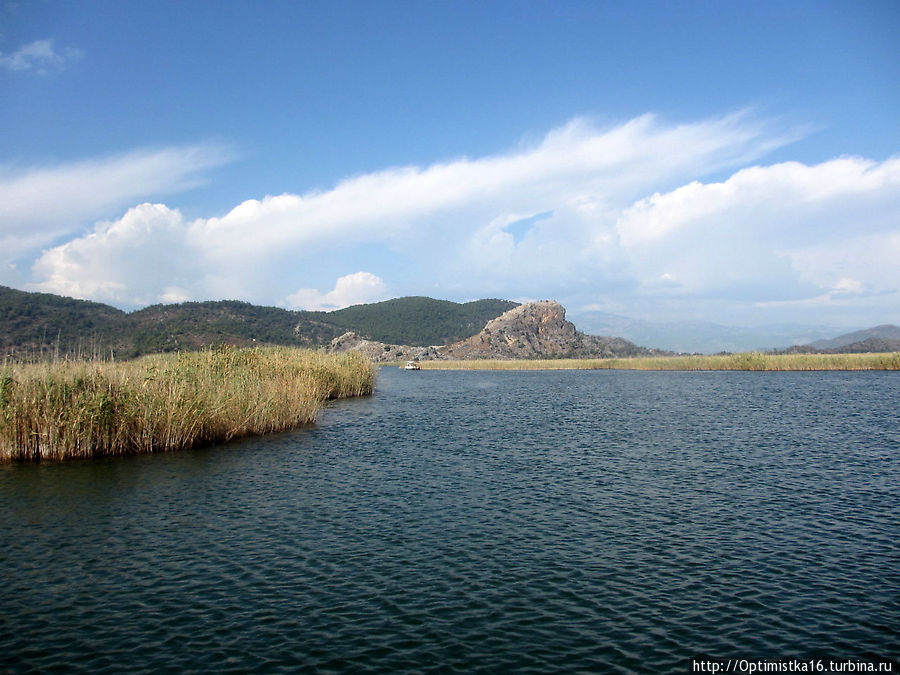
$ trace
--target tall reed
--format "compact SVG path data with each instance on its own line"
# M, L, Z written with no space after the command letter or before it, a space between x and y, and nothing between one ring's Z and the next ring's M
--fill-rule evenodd
M375 369L368 360L356 353L336 355L285 347L237 349L227 347L205 351L151 356L127 362L69 361L33 364L10 364L0 367L0 460L43 460L177 450L213 442L293 428L312 422L326 399L365 395L374 389Z

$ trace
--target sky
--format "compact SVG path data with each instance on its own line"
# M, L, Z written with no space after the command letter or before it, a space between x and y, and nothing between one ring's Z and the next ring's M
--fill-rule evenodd
M485 297L559 300L572 312L599 311L655 321L702 320L741 326L791 322L850 328L900 322L900 2L885 0L633 2L554 0L159 2L0 0L0 285L99 301L129 310L157 303L230 299L295 309L331 309L414 294L462 302Z

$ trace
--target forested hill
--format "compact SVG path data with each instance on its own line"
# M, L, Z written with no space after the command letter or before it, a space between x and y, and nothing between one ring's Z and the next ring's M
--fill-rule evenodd
M125 338L128 316L125 312L103 304L43 293L30 293L0 286L0 356L13 352L39 352L59 348L64 350L77 349L79 340L84 340L83 349L90 355L92 347L91 341L102 336L107 354L109 346L120 345Z
M425 297L406 297L372 304L358 305L327 313L317 313L325 320L333 324L380 342L420 346L449 344L469 337L479 332L486 323L518 305L514 302L494 299L485 299L462 304Z
M397 343L429 345L457 341L478 332L487 321L514 307L516 303L500 300L481 300L462 304L421 297L402 298L330 312L291 311L274 307L264 307L236 301L196 302L152 306L130 313L103 304L42 293L31 293L0 286L0 355L11 354L30 357L45 354L115 355L119 357L131 357L146 353L200 348L207 345L226 344L245 346L255 344L279 344L301 346L324 345L343 333L350 330L375 340Z

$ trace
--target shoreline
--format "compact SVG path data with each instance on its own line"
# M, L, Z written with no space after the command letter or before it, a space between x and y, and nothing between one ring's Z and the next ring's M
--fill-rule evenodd
M900 371L900 352L848 354L768 354L752 352L726 355L703 355L619 358L613 359L556 359L510 360L494 359L459 361L446 360L418 361L421 370L596 370L600 369L662 371L758 371L762 372L799 371ZM402 363L383 363L382 367L398 366L402 367Z

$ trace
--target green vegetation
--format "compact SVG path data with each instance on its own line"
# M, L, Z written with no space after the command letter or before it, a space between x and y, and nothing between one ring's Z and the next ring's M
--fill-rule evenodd
M127 314L107 305L42 293L29 293L0 286L0 356L15 351L36 358L53 354L57 352L72 353L79 349L87 355L104 351L108 355L109 347L119 343L126 326Z
M26 364L8 364L0 367L0 460L47 460L176 450L246 436L289 429L312 422L325 399L367 395L373 390L375 371L371 363L358 354L327 355L316 351L281 347L242 349L224 347L205 351L151 356L125 362L68 360Z
M780 371L859 370L900 370L900 352L887 353L841 354L780 354L746 353L725 355L653 357L644 357L617 359L494 360L452 361L421 361L421 369L444 370L542 370L577 369L677 370L681 371L702 370Z
M322 320L358 333L376 341L397 344L423 346L449 344L469 337L479 332L488 321L517 306L515 302L493 299L480 300L462 304L423 297L405 297L377 303L354 306L327 313L321 313Z
M310 320L309 316L316 313L290 311L274 307L263 307L237 301L217 301L213 302L191 302L169 305L155 305L127 314L128 337L132 342L126 356L182 350L195 350L209 345L226 344L242 347L265 344L305 347L327 344L344 330L323 321Z
M193 350L224 344L240 347L268 344L301 347L321 346L347 331L353 331L367 338L395 344L426 345L447 343L474 335L489 321L517 304L500 300L481 300L463 304L418 297L402 298L330 312L291 311L275 307L263 307L236 301L196 302L152 306L129 313L102 304L40 293L29 293L0 286L0 353L35 361L68 355L76 358L115 357L133 358L144 354Z

